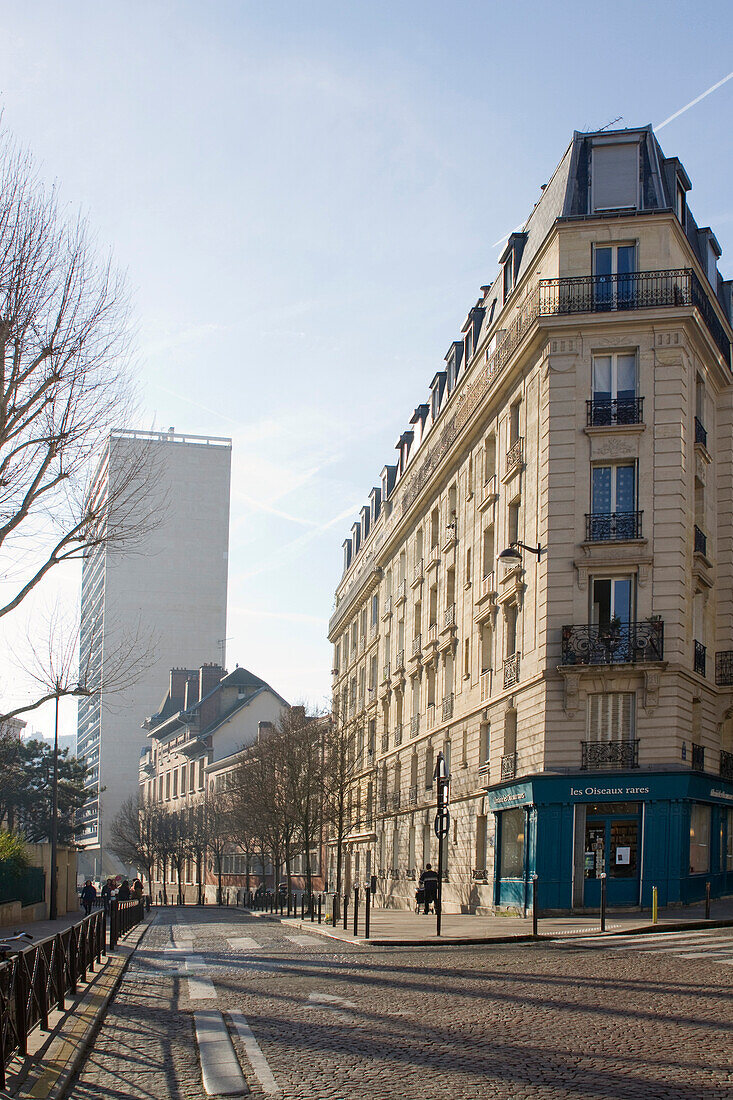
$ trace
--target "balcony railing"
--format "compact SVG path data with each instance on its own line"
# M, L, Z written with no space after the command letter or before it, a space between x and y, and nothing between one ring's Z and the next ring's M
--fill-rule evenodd
M473 881L484 882L488 880L488 874L487 869L484 868L472 869L472 877Z
M390 676L390 662L386 662L383 667L383 680L385 681L389 680Z
M643 397L638 397L611 399L595 398L586 401L587 411L587 426L613 426L639 424L643 423Z
M705 534L696 524L694 527L694 552L707 557L707 539Z
M638 539L642 537L642 511L598 513L586 514L586 541L591 542L627 540Z
M399 810L401 805L401 796L400 792L395 792L392 796L392 807L394 811Z
M411 649L411 656L415 657L420 655L422 646L422 642L421 635L419 634L413 638Z
M418 582L422 580L423 576L423 560L421 557L418 562L414 565L413 572L412 583L413 585Z
M520 656L517 651L504 660L503 664L504 678L504 689L508 688L517 683L519 679L519 662Z
M420 730L420 715L419 713L412 716L411 721L411 736L414 737L418 735Z
M452 603L446 607L444 614L444 628L446 629L452 627L455 623L455 612L456 610L455 603Z
M395 599L397 603L406 601L406 595L407 583L405 579L399 582L397 587Z
M388 751L389 747L389 732L384 732L381 737L381 750L383 753Z
M623 769L638 768L639 739L602 742L581 742L582 755L581 764L581 770Z
M695 433L694 438L695 444L699 444L707 448L707 433L705 428L697 415L694 419L694 429Z
M729 366L731 359L730 341L709 297L695 273L689 269L682 269L637 272L615 275L572 277L540 281L538 311L540 315L569 314L632 310L661 307L692 306L698 309L713 340Z
M428 629L428 643L436 643L438 631L437 622L430 622Z
M492 669L481 671L480 683L481 702L485 702L489 699L491 691L491 685Z
M517 773L517 751L502 755L501 760L501 780L514 779Z
M507 452L506 455L505 468L507 474L522 464L523 459L523 437L518 437Z
M705 767L705 750L704 746L694 743L692 745L692 751L691 766L693 771L704 771Z
M663 660L664 646L664 622L658 618L634 622L622 623L615 620L609 623L566 626L562 628L562 665L603 665L657 661Z
M696 640L694 642L694 672L704 677L706 674L706 646Z
M733 753L721 749L720 756L720 766L719 770L721 778L727 779L729 781L733 782Z
M435 724L435 705L436 704L432 703L427 706L426 715L426 729L432 729Z
M453 714L454 698L454 694L452 693L444 697L442 701L442 720L446 721L452 718Z
M481 597L482 599L487 597L496 591L494 572L493 570L483 575L481 582Z
M716 665L715 678L717 686L729 686L733 685L733 650L729 651L718 651L716 654Z
M482 509L488 505L497 495L497 479L495 473L487 478L482 488L480 503Z
M418 789L417 785L413 785L409 787L408 796L409 805L413 805L417 804L418 798Z
M401 745L402 741L402 723L396 725L393 732L394 743L395 747Z
M390 595L386 597L382 614L382 619L385 620L391 615L392 611L392 596Z
M379 813L387 813L388 802L387 797L388 796L384 795L380 796L379 803ZM379 874L382 874L381 870Z
M404 654L404 650L400 650L396 653L395 660L395 671L404 670L405 665Z

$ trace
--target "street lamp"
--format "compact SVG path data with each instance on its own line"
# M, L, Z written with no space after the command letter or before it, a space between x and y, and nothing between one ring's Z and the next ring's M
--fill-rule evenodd
M538 561L540 561L543 549L540 543L536 548L529 546L518 540L513 542L509 546L498 554L498 560L507 565L513 567L518 566L522 564L522 556L520 548L537 556Z
M51 886L49 910L49 920L57 920L57 860L58 838L58 760L59 704L60 691L57 684L55 699L55 722L53 764L52 796L51 835L51 861L50 872Z

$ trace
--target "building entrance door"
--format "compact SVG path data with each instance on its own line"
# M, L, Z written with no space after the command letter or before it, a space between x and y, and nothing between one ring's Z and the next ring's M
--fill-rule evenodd
M609 907L639 904L640 837L641 833L640 808L638 803L589 804L586 811L584 858L584 898L583 903L586 908L599 908L601 897L601 874L605 872L607 879L607 903Z

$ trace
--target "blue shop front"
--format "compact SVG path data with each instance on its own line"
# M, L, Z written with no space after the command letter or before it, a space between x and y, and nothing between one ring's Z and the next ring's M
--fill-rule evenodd
M687 904L702 899L709 881L713 898L733 893L733 782L689 771L652 773L627 772L533 777L488 788L489 807L496 816L494 903L500 907L531 907L532 875L538 875L538 905L541 910L562 912L599 909L601 874L606 873L608 907L650 907L653 886L658 888L659 906Z

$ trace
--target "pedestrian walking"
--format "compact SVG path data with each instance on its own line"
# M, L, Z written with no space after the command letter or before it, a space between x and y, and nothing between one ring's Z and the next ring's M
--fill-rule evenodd
M90 914L93 904L97 897L97 892L95 887L90 879L87 879L80 895L86 917Z
M133 899L139 902L142 901L143 895L143 886L141 880L136 878L132 885L132 895Z
M112 896L112 880L108 878L102 887L101 892L101 897L105 914L109 914L110 910L110 904Z
M428 915L431 904L435 905L437 903L438 889L438 876L436 871L432 869L432 865L428 862L420 876L419 883L419 887L422 888L424 897L424 913Z
M117 901L129 901L131 897L131 892L129 882L125 879L120 886L118 890L117 897Z

